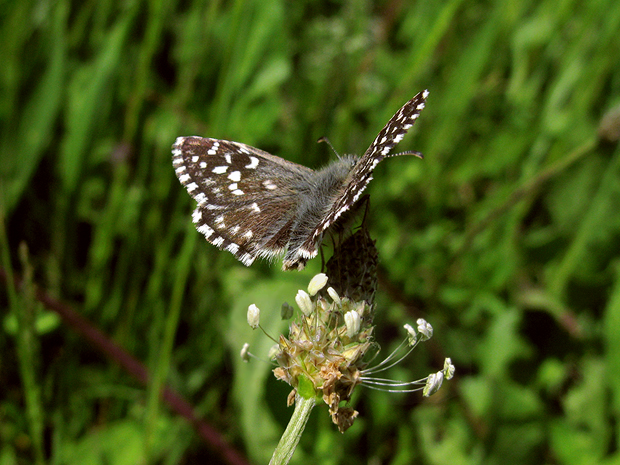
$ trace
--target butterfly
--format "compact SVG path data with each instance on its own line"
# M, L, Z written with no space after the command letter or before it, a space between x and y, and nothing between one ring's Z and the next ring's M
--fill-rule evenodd
M374 168L386 157L398 155L389 153L412 126L424 107L428 94L426 89L412 98L391 118L362 156L344 155L320 170L314 170L278 157L256 148L238 142L200 137L178 137L172 147L172 162L178 179L198 204L192 216L197 229L212 244L231 253L246 266L250 266L257 257L272 258L284 253L283 270L303 269L307 261L316 256L324 234L336 221L356 203L371 179ZM422 156L417 152L403 152L410 155Z

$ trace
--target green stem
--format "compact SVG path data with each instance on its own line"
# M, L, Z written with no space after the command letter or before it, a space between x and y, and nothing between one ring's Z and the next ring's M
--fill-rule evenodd
M276 465L287 464L292 456L300 439L311 412L316 402L315 398L306 399L297 394L295 401L295 409L290 421L277 446L270 462L270 465Z

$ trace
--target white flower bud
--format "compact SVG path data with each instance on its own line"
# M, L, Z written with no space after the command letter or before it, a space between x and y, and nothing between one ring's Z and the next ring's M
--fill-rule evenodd
M260 310L259 309L255 304L251 304L248 308L247 317L248 324L253 328L251 329L256 329L259 325Z
M311 299L309 295L304 290L299 290L295 298L297 304L304 315L308 316L312 314L314 307Z
M327 292L328 294L336 305L339 306L341 305L341 300L338 294L332 287L328 287Z
M350 311L345 313L344 317L345 323L347 330L346 335L350 338L354 337L359 331L361 324L360 314L356 311Z
M328 280L327 275L323 273L319 273L312 278L308 286L308 292L310 296L313 296L325 286Z

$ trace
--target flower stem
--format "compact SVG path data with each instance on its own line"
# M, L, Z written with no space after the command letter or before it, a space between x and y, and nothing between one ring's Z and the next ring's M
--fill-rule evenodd
M295 400L295 409L287 427L280 440L275 450L269 465L283 465L288 463L294 452L304 430L313 408L316 402L315 398L306 399L297 394Z

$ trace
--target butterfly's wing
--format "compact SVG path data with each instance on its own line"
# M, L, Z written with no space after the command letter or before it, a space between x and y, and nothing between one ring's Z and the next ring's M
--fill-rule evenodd
M193 220L197 228L211 244L230 252L246 266L250 266L257 256L269 258L281 253L286 247L294 224L299 198L298 188L305 185L314 172L308 168L285 160L253 147L236 142L200 137L178 137L172 148L174 166L177 177L198 204L193 214Z
M424 106L429 91L425 90L419 93L404 105L388 122L350 172L344 182L344 186L321 221L316 226L311 234L295 253L293 259L289 261L288 266L294 268L298 262L302 266L307 260L316 256L318 244L326 230L346 211L357 201L371 179L373 170L380 161L387 157L395 145L399 143L418 117Z

